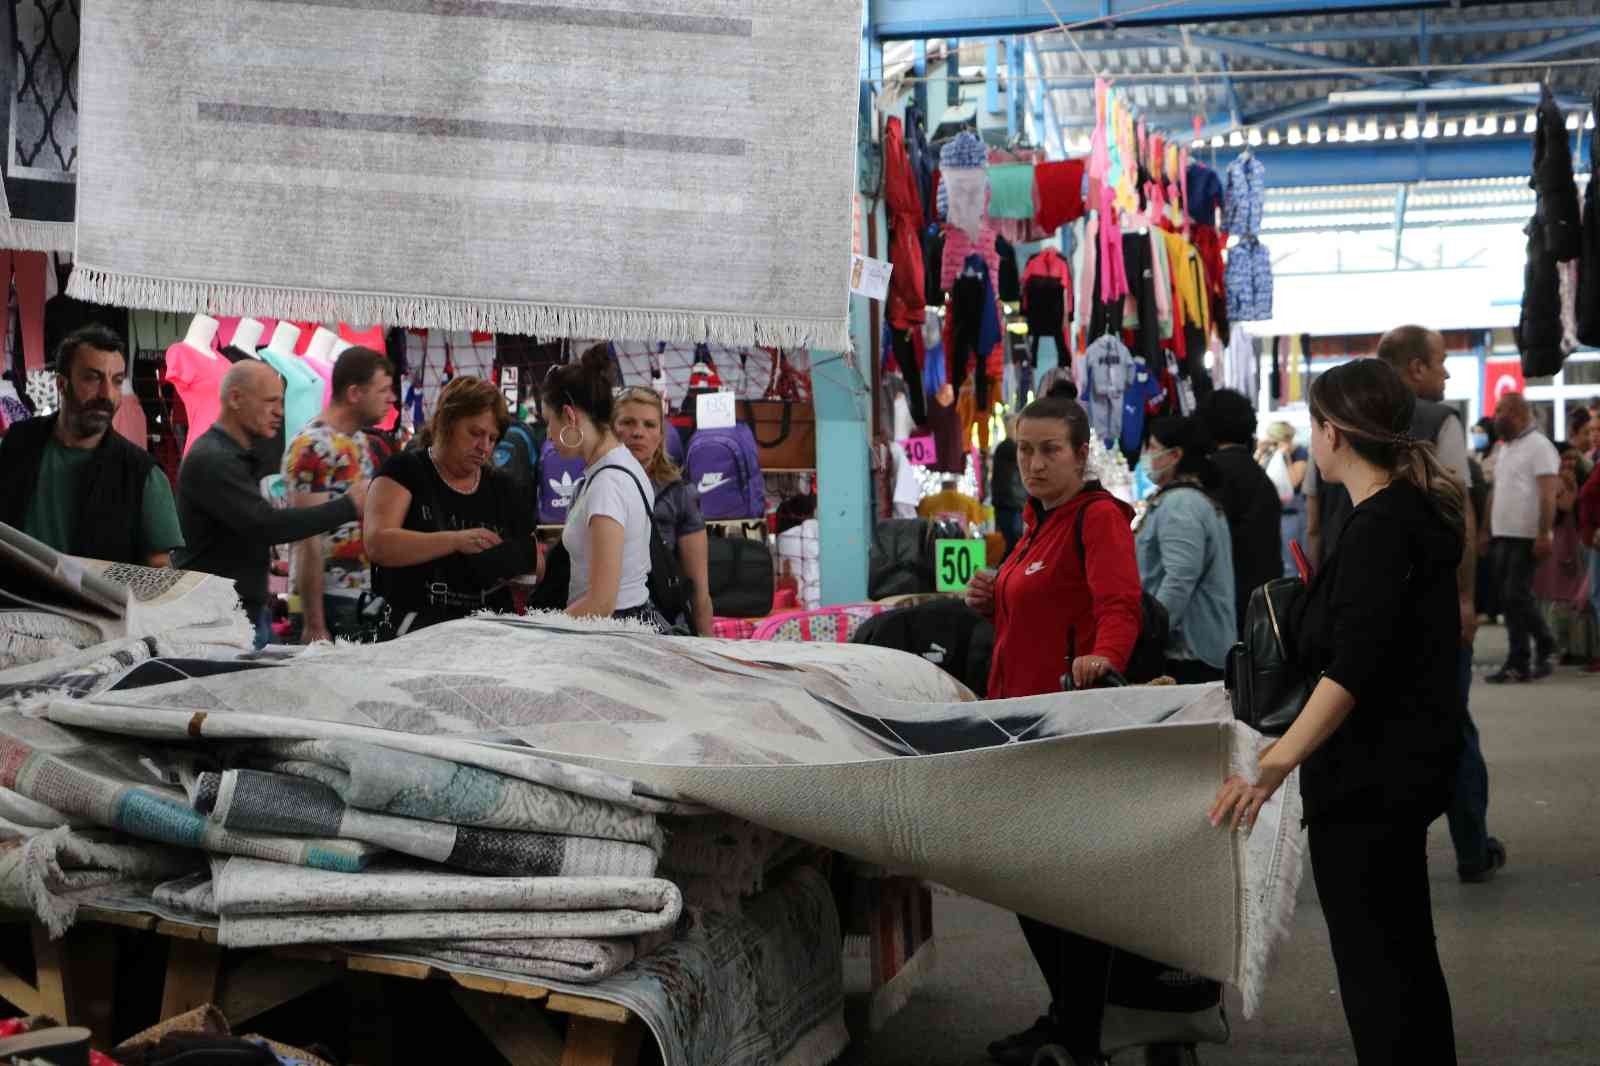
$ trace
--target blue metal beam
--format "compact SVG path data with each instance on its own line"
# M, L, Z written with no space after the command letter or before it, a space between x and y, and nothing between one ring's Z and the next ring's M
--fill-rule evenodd
M1190 33L1187 40L1195 47L1217 53L1223 57L1250 58L1290 67L1313 67L1321 69L1335 69L1366 65L1356 62L1332 58L1282 47L1264 45L1243 39ZM1417 78L1394 75L1357 74L1349 76L1377 84L1417 84ZM1168 47L1181 47L1184 39L1174 34L1157 33L1154 38Z
M926 119L929 113L928 106L928 85L926 79L928 69L926 41L919 39L914 45L913 75L917 80L913 86L913 99L920 114Z
M1414 26L1408 21L1387 26L1375 26L1346 29L1331 28L1307 31L1267 31L1231 35L1232 39L1262 45L1285 45L1376 40L1403 40L1415 38ZM1533 29L1553 31L1570 31L1600 29L1600 18L1588 15L1556 18L1539 18L1536 26L1528 19L1489 19L1478 21L1430 22L1430 34L1435 37L1486 36L1509 33L1525 33ZM1163 41L1150 37L1117 34L1103 39L1079 39L1077 43L1086 52L1114 51L1142 47L1168 47ZM1063 40L1050 36L1041 46L1045 52L1074 52L1078 50Z
M985 45L985 109L991 114L998 114L1001 110L999 90L998 63L999 43L992 40Z
M1229 111L1229 119L1231 126L1236 127L1240 124L1242 111L1238 94L1231 73L1231 65L1227 56L1223 55L1218 59L1224 72L1223 85Z
M1526 137L1452 141L1406 141L1290 147L1258 147L1252 150L1264 162L1267 187L1316 186L1356 184L1387 184L1498 177L1527 177L1532 164L1531 145ZM1238 151L1218 152L1217 167L1225 167Z
M1025 83L1023 72L1022 54L1014 39L1009 39L1005 42L1007 59L1007 95L1006 106L1008 139L1015 138L1019 133L1022 122L1022 109L1021 105L1025 92Z
M1149 0L1004 0L977 6L969 0L873 0L870 18L874 35L883 40L911 40L935 37L984 37L1036 32L1057 27L1057 18L1068 24L1103 18L1118 26L1171 25L1201 21L1271 19L1296 14L1323 14L1342 11L1404 10L1449 6L1452 0L1201 0L1152 10Z
M1066 158L1066 148L1061 126L1054 104L1054 93L1045 88L1042 80L1045 70L1045 61L1039 46L1038 37L1028 37L1026 43L1041 79L1037 84L1042 88L1040 93L1044 107L1044 129L1042 135L1042 143L1047 151L1054 150L1053 158L1058 160Z
M1576 50L1600 43L1600 27L1555 38L1537 44L1487 57L1484 62L1517 62L1541 59Z

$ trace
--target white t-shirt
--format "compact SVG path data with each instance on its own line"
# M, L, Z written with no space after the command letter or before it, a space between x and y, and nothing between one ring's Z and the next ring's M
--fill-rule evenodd
M569 605L587 594L590 588L590 520L596 516L608 516L623 526L625 535L616 609L624 610L642 606L648 599L647 581L650 569L649 537L655 496L650 482L642 467L624 445L619 445L588 466L574 496L561 539L571 558ZM599 472L607 466L617 468L620 472ZM643 488L644 498L636 485Z
M1538 477L1558 475L1560 467L1559 454L1549 439L1536 430L1530 430L1514 440L1500 444L1496 463L1491 510L1491 536L1530 539L1537 537L1540 505Z

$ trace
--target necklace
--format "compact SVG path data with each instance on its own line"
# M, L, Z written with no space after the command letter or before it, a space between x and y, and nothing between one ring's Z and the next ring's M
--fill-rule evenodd
M451 490L464 495L473 495L477 490L481 480L482 468L480 467L474 469L470 486L464 489L459 487L440 466L432 447L427 449L427 454L431 464L441 479Z

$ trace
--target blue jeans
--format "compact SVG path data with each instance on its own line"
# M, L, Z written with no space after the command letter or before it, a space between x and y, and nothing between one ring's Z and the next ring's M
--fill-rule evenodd
M1463 704L1461 719L1464 743L1458 765L1452 799L1447 811L1449 829L1457 857L1458 872L1474 873L1485 869L1489 863L1486 816L1488 803L1488 775L1480 744L1479 734L1470 714L1468 695L1473 678L1473 654L1470 646L1463 646L1460 652L1459 678Z
M255 632L254 645L256 650L260 650L273 641L272 626L273 618L270 608L263 604L253 608L253 615L255 626Z
M1291 542L1299 542L1304 551L1306 547L1306 516L1302 505L1297 502L1296 509L1286 511L1281 515L1280 524L1281 558L1284 576L1293 577L1300 575L1295 563L1291 547Z

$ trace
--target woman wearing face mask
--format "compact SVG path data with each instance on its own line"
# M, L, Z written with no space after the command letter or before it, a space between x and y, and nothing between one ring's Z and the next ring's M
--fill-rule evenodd
M1133 511L1086 475L1090 434L1087 413L1057 387L1022 410L1016 424L1017 463L1027 496L1023 535L999 571L977 574L967 592L967 604L995 621L995 642L987 693L990 700L1060 692L1062 672L1070 672L1075 687L1092 688L1110 670L1124 671L1141 628L1141 593L1130 522ZM998 1063L1030 1066L1038 1049L1051 1043L1065 1048L1081 1066L1104 1063L1101 1047L1105 981L1113 958L1110 947L1033 920L1018 917L1051 993L1051 1007L1031 1028L989 1044L988 1053ZM1186 1048L1150 1048L1151 1063L1185 1062Z
M386 631L394 636L486 609L510 611L513 605L505 580L537 571L537 555L532 516L516 497L515 484L502 472L486 463L509 418L504 397L492 383L467 376L451 380L439 394L433 418L416 439L416 447L391 456L371 485L362 534L373 569L373 588L387 605Z
M572 499L561 540L571 560L566 612L575 617L615 617L636 619L663 629L666 624L650 602L648 587L654 498L646 471L612 431L614 372L607 344L598 344L585 351L575 363L553 366L543 385L544 410L549 413L551 439L564 459L583 458L584 476Z
M1165 417L1152 422L1149 443L1140 460L1141 470L1159 490L1149 501L1136 536L1138 561L1144 589L1165 606L1169 620L1166 672L1182 685L1222 680L1224 662L1237 633L1232 541L1225 517L1211 494L1220 480L1209 456L1215 449L1208 432L1196 417Z
M1361 1066L1456 1063L1450 1001L1435 942L1427 863L1427 828L1449 803L1461 751L1460 620L1455 572L1463 549L1464 509L1459 489L1434 458L1432 444L1413 441L1409 434L1415 397L1382 359L1357 359L1324 373L1312 385L1313 447L1318 470L1347 489L1355 507L1332 553L1314 578L1292 627L1294 658L1316 687L1289 731L1262 752L1254 784L1234 775L1222 786L1209 812L1213 825L1251 826L1262 806L1297 766L1314 876L1339 978L1340 997Z
M667 619L674 626L702 636L713 635L713 615L708 578L708 539L696 489L681 477L681 471L666 454L662 396L652 388L629 387L616 398L613 420L614 432L649 476L654 492L654 517L656 528L668 549L676 553L683 574L691 581L694 589L689 618Z

